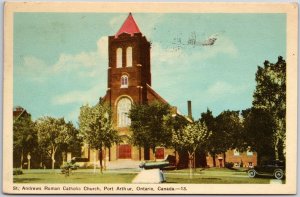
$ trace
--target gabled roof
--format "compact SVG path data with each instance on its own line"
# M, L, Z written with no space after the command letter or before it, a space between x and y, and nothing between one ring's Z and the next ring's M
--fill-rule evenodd
M116 34L115 37L118 37L120 34L125 33L130 34L132 37L134 33L141 33L131 13L130 12L127 18L124 22L120 29L119 30Z
M160 102L167 104L169 103L164 99L157 93L152 88L149 84L145 84L147 85L147 90L148 94L150 94Z

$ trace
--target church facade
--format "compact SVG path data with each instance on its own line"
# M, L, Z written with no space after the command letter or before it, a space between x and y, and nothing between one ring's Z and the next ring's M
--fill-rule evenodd
M103 98L111 107L113 114L113 124L122 140L120 144L114 144L111 148L107 148L103 151L104 165L108 162L121 161L133 161L152 160L155 158L158 160L163 159L168 155L173 155L178 160L178 155L173 149L169 149L162 147L157 147L155 151L155 155L149 150L133 146L129 141L130 135L130 127L131 121L128 114L133 104L146 104L154 101L158 101L164 103L168 102L152 89L151 84L151 65L150 56L151 44L139 29L131 13L130 13L118 32L114 35L108 37L108 53L107 91ZM252 154L242 153L238 155L232 150L226 151L227 162L232 162L237 166L251 166L256 165L256 153ZM98 150L90 150L87 144L83 149L83 157L85 157L88 165L94 162L98 165L100 156ZM215 158L217 167L225 167L225 162L220 154ZM214 164L211 156L206 155L206 165L212 167ZM191 110L191 104L189 100L188 105L189 117L192 117ZM176 109L174 106L174 113L176 113Z
M103 98L111 107L113 114L113 122L114 126L122 140L121 144L114 144L111 148L104 151L104 157L106 161L127 160L141 161L145 158L150 159L154 159L154 156L150 150L145 150L131 145L129 141L130 133L129 126L130 128L131 121L128 115L131 108L132 104L146 104L154 101L158 101L163 103L167 103L161 96L152 89L151 84L151 71L150 54L151 44L147 39L140 31L131 13L130 13L125 21L119 30L115 35L109 36L108 41L108 49L109 55L107 78L107 90L105 95ZM167 154L175 154L174 150L166 149L163 147L156 147L155 159L164 159ZM85 152L84 156L89 158L91 163L93 159L93 155L92 151L85 148L84 152ZM96 151L96 155L98 155L99 151Z
M151 44L147 39L140 31L131 13L129 15L117 33L113 36L109 36L108 43L109 59L108 72L107 91L104 99L110 106L113 112L113 121L114 125L122 139L122 143L114 146L110 151L109 160L125 159L142 160L144 157L145 151L131 145L128 140L130 135L129 128L131 122L128 116L132 104L146 104L157 99L160 102L166 103L166 101L155 92L151 87L151 71L150 54ZM161 147L156 151L159 158L163 158L165 150Z

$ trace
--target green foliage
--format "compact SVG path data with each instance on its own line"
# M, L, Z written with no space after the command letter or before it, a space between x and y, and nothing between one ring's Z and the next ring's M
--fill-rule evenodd
M13 175L19 175L23 174L23 171L20 169L14 169L13 171Z
M63 143L59 148L59 151L62 152L71 152L73 156L81 156L81 151L82 143L83 139L82 138L79 134L79 130L75 128L73 124L71 122L67 122L65 126L67 127L67 134L70 138L68 139L67 143Z
M273 116L265 109L259 108L250 108L252 109L245 110L241 113L244 119L244 126L245 136L247 136L245 140L250 148L258 153L258 159L260 163L260 157L267 157L272 158L274 154L273 148L273 139L274 141L273 135L275 131L276 127Z
M215 118L212 114L212 110L211 112L208 108L206 113L201 113L201 117L199 121L203 123L207 126L208 130L211 131L211 134L208 140L207 139L206 150L209 152L213 159L213 164L214 168L216 166L215 155L221 153L222 153L223 150L221 146L219 145L221 144L223 139L218 135L217 128L217 123Z
M101 149L104 147L111 147L113 143L118 142L119 138L117 134L117 131L113 129L112 118L112 113L108 105L104 103L99 103L94 106L90 107L89 105L85 105L80 108L79 123L79 127L80 133L84 140L91 148L96 149Z
M113 129L112 117L112 113L109 106L105 103L100 100L95 106L90 107L89 105L85 105L80 108L79 123L79 127L80 133L85 141L91 148L100 150L100 159L99 161L101 166L100 171L102 173L103 166L102 165L102 149L105 147L111 147L113 143L118 143L120 140L116 130Z
M198 121L196 122L190 123L185 126L180 132L176 133L174 132L172 136L172 143L181 148L187 150L190 156L192 156L198 147L204 146L211 133L207 128L205 124Z
M195 122L189 123L180 131L178 132L173 132L172 139L172 144L182 150L186 150L188 153L189 157L190 177L191 179L192 177L192 160L194 159L195 155L195 151L200 147L204 147L206 143L207 140L211 134L211 133L207 128L205 124L199 121Z
M217 154L225 153L229 149L237 148L241 149L245 146L243 125L239 115L239 111L224 111L217 116L218 117L213 117L212 113L208 108L207 112L201 114L200 121L206 124L211 133L206 147L208 152L212 155L214 167L216 165L215 156Z
M166 128L166 121L171 115L171 110L169 105L158 102L153 102L147 105L133 105L130 111L129 115L131 122L130 128L132 132L131 139L132 143L136 146L141 147L146 147L151 148L154 152L156 146L166 146L170 145L171 133L170 129Z
M254 93L253 108L261 108L265 110L274 118L276 129L273 135L273 147L276 160L279 159L279 155L285 155L285 146L286 124L286 63L284 59L280 56L275 64L265 61L263 67L259 66L256 75L256 83L257 81L256 89ZM280 154L279 150L284 151Z
M243 137L243 128L239 115L239 111L232 111L226 110L228 111L223 111L221 114L216 117L216 133L219 138L220 138L219 145L221 149L220 150L225 153L228 149L239 148L243 142L242 135Z
M63 118L43 117L39 119L38 118L36 126L38 133L38 138L39 146L51 157L52 161L52 169L54 169L55 157L58 148L65 147L71 144L74 140L76 141L78 137L78 131L76 130L71 122L66 123L64 119Z
M34 152L36 145L37 147L37 133L35 129L35 125L30 116L20 116L19 118L14 120L13 125L13 148L14 160L14 164L19 163L22 168L23 159L24 155L26 155L30 152Z
M78 164L77 166L74 161L70 161L72 162L67 162L63 164L60 168L61 168L61 173L64 174L66 175L64 176L69 176L71 171L74 170L76 170L78 168Z

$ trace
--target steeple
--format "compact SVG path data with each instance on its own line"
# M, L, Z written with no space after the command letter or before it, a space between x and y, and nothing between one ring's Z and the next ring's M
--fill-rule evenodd
M118 37L120 34L125 33L130 34L132 37L134 33L140 33L140 31L131 13L130 12L127 18L124 22L120 29L119 30L116 34L115 37Z

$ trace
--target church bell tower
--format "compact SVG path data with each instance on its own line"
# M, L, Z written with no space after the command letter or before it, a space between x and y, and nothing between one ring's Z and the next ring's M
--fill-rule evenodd
M109 100L112 107L119 97L123 95L130 97L133 103L142 104L147 102L146 91L146 84L151 85L150 56L150 44L140 31L131 13L129 15L117 33L113 36L109 36L109 42L108 46L109 54L108 83L108 87L107 96L109 96Z
M129 128L131 121L128 116L128 114L131 108L132 104L144 104L148 102L147 93L147 86L151 86L150 55L150 42L147 41L146 37L142 35L131 13L130 13L118 32L114 36L109 36L108 43L109 60L107 90L104 100L109 103L113 112L113 122L118 131L120 136L123 136L123 140L124 144L121 144L116 147L116 159L140 159L140 154L135 154L136 151L132 150L133 147L126 142L126 136L129 136Z

